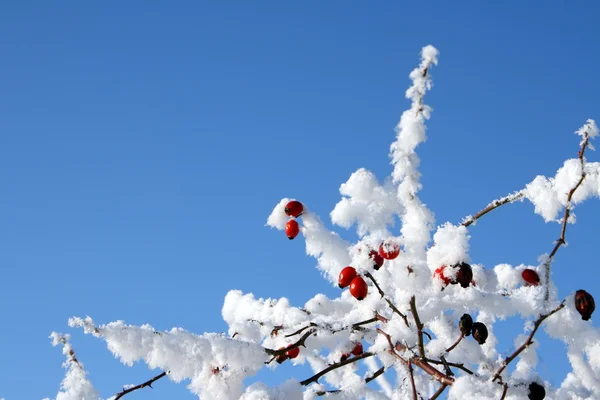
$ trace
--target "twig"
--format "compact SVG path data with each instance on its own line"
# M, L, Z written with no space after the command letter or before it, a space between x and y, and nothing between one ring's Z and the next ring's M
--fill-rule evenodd
M426 360L415 356L409 360L413 364L416 365L433 378L443 384L450 385L454 384L454 378L448 376L443 373L435 368L431 365ZM390 335L378 328L377 327L377 332L385 336L390 346L389 353L394 356L406 365L408 366L409 361L405 359L396 352L396 350L403 351L408 348L400 343L398 343L394 346L392 343Z
M289 337L294 336L301 333L305 330L312 327L316 327L317 325L316 323L312 322L310 324L294 332L284 336L284 337L288 338Z
M440 388L434 393L430 399L430 400L434 400L438 398L444 391L447 387L449 385L442 384Z
M408 364L408 366L409 374L411 382L413 398L413 400L418 400L418 397L415 384L413 370L411 361L409 359Z
M505 383L503 385L503 390L500 400L504 400L506 396L508 389L508 385L509 384Z
M329 390L327 391L319 391L315 393L318 396L323 396L329 393L339 393L342 391L340 390Z
M446 350L447 354L448 353L454 349L461 341L464 337L464 334L461 334L457 341L451 346L447 349Z
M550 254L548 258L544 263L545 275L545 300L549 300L550 272L550 267L553 259L559 248L566 243L565 237L568 219L570 215L571 202L573 195L586 177L584 161L584 154L589 141L589 135L587 129L584 134L584 138L581 144L581 147L578 153L578 157L581 164L581 177L572 189L569 191L565 208L562 224L560 236Z
M468 227L480 218L486 214L503 205L509 203L522 199L524 196L524 190L522 190L517 192L496 200L492 201L488 206L477 213L473 216L468 217L464 219L462 225Z
M465 367L463 363L458 363L446 362L447 365L453 367L458 368L471 375L475 374L469 369ZM425 361L429 363L440 365L444 365L443 361L439 361L431 359L426 359Z
M502 364L498 370L494 375L492 380L493 382L499 379L501 374L508 365L511 362L523 351L529 347L533 343L532 339L542 322L546 319L560 310L566 305L564 299L563 302L548 314L542 315L535 321L533 329L524 343L512 354L504 360Z
M318 383L318 379L329 372L333 370L341 367L358 361L372 356L374 355L374 353L366 352L358 356L353 357L343 361L333 364L316 374L311 377L300 382L301 386L306 386L313 382Z
M454 374L450 368L450 366L444 356L441 356L440 359L444 367L446 375L450 376L454 376Z
M398 310L398 308L394 305L392 301L385 297L385 294L378 284L374 277L368 272L364 275L367 277L371 280L378 290L378 291L382 298L387 302L391 309L403 319L407 327L410 327L407 316Z
M143 383L128 389L123 389L120 393L119 392L113 400L117 400L129 393L143 388L148 387L152 388L152 384L156 381L162 378L167 375L167 372L165 371L149 380Z
M381 367L380 369L376 371L370 376L366 378L365 379L365 383L368 383L373 380L380 376L385 371L385 367Z
M425 358L425 353L423 341L423 325L420 320L416 307L416 300L414 294L410 300L410 305L411 311L417 327L418 335L418 340L419 354L421 358Z
M273 357L268 361L264 364L269 364L279 356L284 354L293 349L297 348L301 346L306 347L305 342L309 336L310 336L316 331L313 329L308 331L296 342L292 344L288 347L277 350L270 349L268 348L264 348L264 351L268 354Z

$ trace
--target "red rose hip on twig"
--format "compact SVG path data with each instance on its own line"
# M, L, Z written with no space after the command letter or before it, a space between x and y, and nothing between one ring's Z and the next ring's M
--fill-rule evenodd
M301 202L297 201L294 200L287 203L284 210L286 214L287 215L295 218L299 216L303 213L304 209L304 208Z
M343 268L339 275L338 286L343 289L344 288L350 285L352 281L357 275L356 269L351 266L346 266L348 267Z
M359 342L355 344L355 345L351 352L354 356L358 356L362 354L363 352L363 348L362 343Z
M368 288L366 283L362 277L357 276L351 281L350 288L350 294L358 300L362 300L366 297L368 292Z
M291 240L295 238L299 233L300 229L299 230L299 225L297 221L293 219L292 219L287 222L285 226L285 230L287 237Z
M540 280L539 276L537 272L531 269L524 269L522 272L522 277L528 286L530 285L535 286L539 285L540 281Z
M395 259L399 254L400 252L400 247L395 243L391 241L387 240L381 244L379 249L379 253L384 259L391 260Z

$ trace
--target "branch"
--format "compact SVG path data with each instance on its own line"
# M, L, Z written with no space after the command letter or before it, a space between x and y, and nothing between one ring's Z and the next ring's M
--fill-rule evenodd
M394 356L406 365L410 362L415 365L419 367L425 372L430 375L434 379L442 383L442 384L451 385L454 383L454 378L448 376L438 370L428 363L426 359L421 358L413 357L409 360L405 359L396 352L396 350L403 351L407 349L404 345L398 343L394 346L391 340L391 336L383 331L377 327L377 332L385 336L387 340L390 345L389 353Z
M446 350L447 354L448 353L454 349L461 341L464 337L464 334L461 333L461 334L457 341L451 346L447 349Z
M463 363L458 363L446 362L445 364L452 367L458 368L471 375L475 374L469 369L465 367ZM429 363L440 365L444 365L444 362L431 359L426 359L425 361Z
M473 216L466 217L462 223L463 226L468 227L484 215L505 204L520 200L524 197L524 190L519 191L499 199L493 201L485 208L481 210Z
M409 327L409 324L407 316L398 310L398 308L394 305L392 301L385 297L385 294L378 284L374 277L368 272L364 275L367 277L371 280L378 290L378 291L382 298L387 302L391 309L401 317L404 321L407 327Z
M413 400L418 400L418 397L415 384L413 370L411 361L409 359L408 366L409 374L411 382L412 390Z
M509 384L505 383L503 385L503 390L500 400L504 400L506 396L508 389L508 385Z
M564 299L563 302L548 314L542 315L535 321L533 329L526 340L515 352L505 359L501 366L498 370L494 375L492 381L493 382L499 379L501 374L508 365L511 362L523 351L529 347L533 343L532 339L542 322L546 319L560 310L566 305Z
M310 323L310 324L294 332L284 336L284 337L288 338L289 337L294 336L300 333L309 328L318 326L317 325L317 324L313 322Z
M167 375L167 372L165 371L149 380L143 383L128 389L124 389L120 393L119 392L113 400L117 400L129 393L147 387L153 388L151 384Z
M581 144L581 147L578 153L578 157L581 164L581 177L574 187L569 191L565 207L560 236L544 265L545 273L545 300L547 301L549 298L550 274L550 267L553 259L558 250L565 243L565 237L568 219L570 215L571 202L573 195L586 177L584 166L584 154L589 141L589 135L586 129L584 134L584 138Z
M430 399L430 400L434 400L438 398L444 391L448 385L442 384L440 388L434 393Z
M366 378L365 379L365 383L368 383L373 380L380 376L385 370L385 367L381 367L381 368L373 373L374 374L370 376Z
M414 294L411 298L410 303L411 312L412 312L418 332L418 340L419 354L421 358L425 358L425 353L423 341L423 325L420 320L416 307L416 300Z
M313 382L318 383L318 379L331 371L341 367L358 361L372 356L374 355L374 353L366 352L362 354L337 363L335 363L309 378L300 382L301 386L306 386Z
M306 332L299 340L288 347L277 350L270 349L268 348L264 348L264 351L273 357L270 360L265 362L265 364L269 364L278 357L286 353L290 350L297 348L301 346L306 347L305 342L309 336L313 334L316 331L313 329Z

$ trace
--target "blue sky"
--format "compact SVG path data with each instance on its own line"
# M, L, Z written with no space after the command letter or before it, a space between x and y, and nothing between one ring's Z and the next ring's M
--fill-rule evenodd
M437 223L456 222L480 209L492 199L521 188L538 174L553 175L564 159L576 156L578 139L573 133L590 117L600 121L598 66L600 50L599 6L590 2L387 2L370 3L326 2L156 2L50 3L6 2L0 6L0 181L3 189L0 198L0 314L3 322L0 331L0 398L30 399L55 396L63 375L61 351L51 347L48 336L52 330L72 333L74 347L104 398L117 392L122 384L138 383L153 375L144 365L128 368L115 361L102 342L66 327L68 317L91 315L99 324L121 319L133 324L150 323L159 330L180 326L195 332L227 330L220 314L224 294L235 288L264 297L287 297L298 306L318 292L338 295L320 276L313 260L305 255L302 238L290 243L281 232L264 227L268 215L282 196L302 199L330 225L328 214L339 199L338 187L358 168L366 167L383 179L391 170L387 155L400 114L409 104L403 95L422 46L432 44L440 50L440 64L433 72L435 88L425 99L434 109L427 143L420 148L424 187L421 198L434 210ZM550 251L560 226L543 222L529 203L521 203L496 211L472 228L472 260L490 267L501 262L534 264L539 254ZM600 297L595 247L600 216L597 198L577 208L578 222L567 231L569 246L560 251L553 270L562 297L581 287ZM542 377L558 385L565 371L561 345L556 342L540 353ZM183 386L161 381L154 390L129 395L128 399L193 398ZM513 334L522 331L522 323L506 323L500 350L511 351ZM295 375L302 380L309 372L285 367L270 383ZM353 238L352 232L337 229L344 237ZM588 158L596 162L600 157L590 151Z

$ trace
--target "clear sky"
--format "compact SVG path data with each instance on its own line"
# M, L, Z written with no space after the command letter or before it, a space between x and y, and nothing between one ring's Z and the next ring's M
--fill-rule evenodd
M339 294L319 276L314 260L305 255L303 239L289 241L282 233L264 226L271 209L285 196L303 200L331 226L328 214L340 198L338 188L357 168L366 167L383 179L391 170L387 155L400 114L410 103L403 97L421 48L430 43L440 50L440 65L432 72L435 86L425 100L434 108L426 144L420 148L424 186L422 198L436 213L436 223L458 222L496 198L518 189L539 174L553 175L564 159L576 156L579 138L572 133L590 118L600 119L600 81L597 76L600 53L599 4L592 2L538 1L464 2L290 2L142 1L121 2L4 2L0 7L0 281L0 394L9 400L54 397L64 374L61 350L51 347L48 335L53 331L72 333L75 350L104 398L116 393L122 384L137 384L156 374L143 365L128 368L115 361L102 342L66 326L68 317L90 315L100 324L120 319L133 324L149 323L161 331L178 325L196 333L227 330L220 311L227 290L240 289L260 297L287 297L298 307L316 293ZM550 251L561 227L544 222L527 202L499 209L472 228L471 257L489 268L500 262L535 264L538 255ZM562 297L581 287L600 298L597 251L600 202L595 198L576 209L577 224L568 228L568 247L560 250L553 271ZM559 385L566 370L562 344L555 342L540 353L542 378ZM128 399L193 399L184 386L160 380L152 391L128 395ZM495 328L502 335L500 350L506 353L513 349L512 336L522 331L522 321L510 321ZM310 372L285 366L275 377L260 376L272 384L293 375L304 380ZM600 161L600 154L589 152L589 160ZM352 232L334 228L345 237L353 238Z

